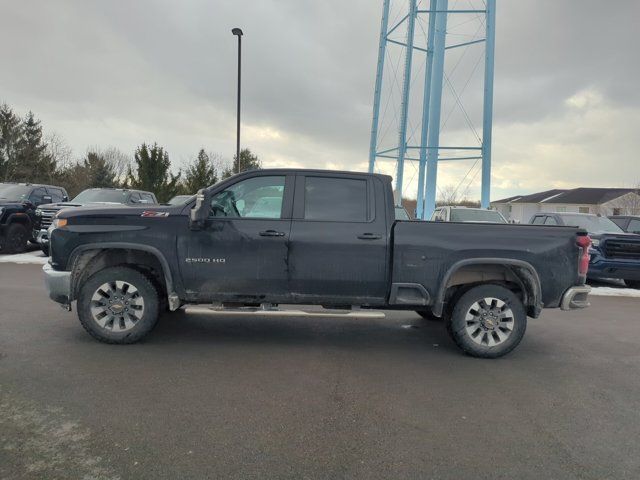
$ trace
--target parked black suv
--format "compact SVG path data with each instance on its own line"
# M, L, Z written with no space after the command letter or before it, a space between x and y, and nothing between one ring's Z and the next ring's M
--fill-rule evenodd
M60 210L67 208L113 205L150 205L157 204L157 199L153 193L144 191L127 189L107 188L91 188L85 190L80 193L71 201L65 201L62 203L53 203L39 208L35 211L36 221L33 226L33 237L40 246L43 252L47 255L49 254L48 240L48 229L51 224L54 217Z
M66 201L68 197L64 187L24 183L0 183L0 252L5 253L20 253L26 249L28 240L35 240L31 235L33 225L36 219L35 215L36 207L49 203Z

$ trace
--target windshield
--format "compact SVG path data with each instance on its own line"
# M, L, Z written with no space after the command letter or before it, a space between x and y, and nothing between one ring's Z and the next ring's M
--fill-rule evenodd
M503 223L507 223L503 216L499 212L491 210L457 208L451 210L450 220L454 222L482 222Z
M120 190L100 189L89 189L83 191L74 198L72 202L84 203L99 202L122 203L127 203L128 192Z
M605 233L620 233L624 231L611 220L605 217L601 217L594 215L561 215L565 225L570 226L576 226L585 230L590 233L596 234Z
M0 184L0 199L4 200L8 200L19 201L26 200L29 195L31 191L31 187L26 186L22 185L6 184Z

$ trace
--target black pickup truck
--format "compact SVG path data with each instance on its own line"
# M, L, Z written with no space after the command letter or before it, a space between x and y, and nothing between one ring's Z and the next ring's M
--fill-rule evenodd
M49 255L48 236L48 230L52 222L55 215L61 210L67 208L78 208L91 206L108 205L123 205L158 204L157 199L153 193L145 191L116 188L89 188L81 192L70 201L55 203L44 205L35 211L36 220L33 225L33 231L32 235L36 242L40 245L41 249L45 255Z
M173 311L188 303L217 303L220 307L244 305L273 308L275 304L308 304L334 308L401 309L444 318L453 341L471 356L500 357L516 347L525 332L528 317L538 317L543 307L569 309L586 307L589 288L585 284L590 238L579 228L479 223L444 223L395 220L391 177L364 173L279 169L244 172L203 190L185 205L78 209L60 211L54 221L50 237L51 259L44 269L49 296L69 309L76 299L79 319L89 334L106 343L134 343L152 330L163 306Z
M29 241L36 241L32 234L32 229L37 220L35 213L37 208L42 205L67 200L67 193L64 188L56 186L25 183L0 183L0 252L10 254L20 253L26 250Z

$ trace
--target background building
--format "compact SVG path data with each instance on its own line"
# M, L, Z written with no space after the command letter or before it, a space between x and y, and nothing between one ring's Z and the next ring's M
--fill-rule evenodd
M640 215L640 190L631 188L583 188L567 189L555 189L523 196L515 196L491 202L491 206L500 212L509 220L518 223L527 223L534 214L540 212L564 212L587 213L606 215L624 214L629 215Z

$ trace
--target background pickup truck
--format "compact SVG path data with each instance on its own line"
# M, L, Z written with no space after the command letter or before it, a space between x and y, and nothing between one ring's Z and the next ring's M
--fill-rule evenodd
M621 279L631 288L640 288L640 235L624 232L618 225L608 218L593 214L569 213L546 213L542 212L533 216L529 223L536 225L571 225L576 226L587 231L592 240L592 244L589 250L590 260L588 276L592 279Z
M54 221L50 238L51 258L44 270L50 297L70 309L75 299L80 322L93 337L108 343L133 343L153 329L162 305L173 311L188 303L215 303L241 305L307 304L347 308L403 309L444 318L453 341L468 354L480 357L498 357L514 349L523 337L528 317L538 317L543 307L586 308L589 287L584 285L588 262L589 239L585 232L574 227L396 221L391 178L383 175L307 170L261 170L242 173L201 191L186 205L63 210Z
M157 199L153 193L144 191L127 189L109 188L89 188L78 194L73 200L45 205L36 210L36 220L33 227L33 237L40 246L44 254L49 255L48 236L48 230L56 214L61 210L67 208L74 208L89 207L109 204L113 205L118 204L124 205L157 204Z

